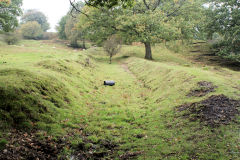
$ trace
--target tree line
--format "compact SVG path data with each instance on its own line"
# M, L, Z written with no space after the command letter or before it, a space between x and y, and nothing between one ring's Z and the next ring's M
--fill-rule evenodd
M4 34L4 38L7 43L10 44L15 44L20 38L21 37L25 39L32 39L36 40L43 39L49 39L49 37L53 36L53 33L47 33L47 31L50 27L49 22L48 24L47 18L43 13L37 10L33 9L28 10L23 13L20 7L21 7L22 3L22 0L1 0L0 3L0 34ZM17 17L21 15L20 22L19 24Z

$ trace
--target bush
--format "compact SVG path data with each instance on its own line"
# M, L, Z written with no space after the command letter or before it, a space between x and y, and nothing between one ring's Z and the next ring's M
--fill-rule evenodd
M13 32L15 33L11 32L7 32L9 33L5 33L4 37L4 41L9 45L13 45L19 42L20 38L20 37L17 33Z
M28 22L22 25L20 29L20 30L22 34L23 38L28 39L32 39L36 40L41 39L43 35L43 30L42 32L41 26L38 22L34 21L30 21L32 22Z

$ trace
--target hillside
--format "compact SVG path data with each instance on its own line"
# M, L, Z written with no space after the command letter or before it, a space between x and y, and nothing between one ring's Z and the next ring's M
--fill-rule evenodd
M217 63L210 63L205 59L198 62L193 58L194 54L203 54L199 52L191 52L193 48L179 48L175 51L160 44L155 46L153 50L154 61L144 60L144 49L142 45L124 46L120 54L116 55L113 60L113 64L108 64L108 58L100 47L93 47L85 51L68 48L60 43L49 41L24 41L17 45L10 46L0 43L0 123L0 159L36 159L134 159L238 159L239 154L239 125L240 119L239 115L240 99L240 75L238 70L221 66ZM110 87L102 86L104 80L115 80L117 85Z

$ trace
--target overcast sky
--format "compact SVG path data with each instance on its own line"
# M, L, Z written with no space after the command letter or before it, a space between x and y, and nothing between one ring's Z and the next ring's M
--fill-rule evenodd
M66 15L66 14L68 11L70 4L69 5L69 0L23 0L23 7L22 5L23 10L34 9L36 9L42 12L46 15L51 26L51 29L47 31L55 31L55 27L61 18L62 16Z

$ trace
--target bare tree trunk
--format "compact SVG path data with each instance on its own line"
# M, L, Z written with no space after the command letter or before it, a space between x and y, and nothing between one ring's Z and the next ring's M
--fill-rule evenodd
M83 37L83 45L82 43L83 47L82 45L83 49L86 49L85 40Z
M145 59L152 60L153 60L152 55L151 46L150 42L144 42L145 48Z
M109 62L111 65L112 61L112 55L110 55L110 62Z

